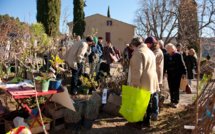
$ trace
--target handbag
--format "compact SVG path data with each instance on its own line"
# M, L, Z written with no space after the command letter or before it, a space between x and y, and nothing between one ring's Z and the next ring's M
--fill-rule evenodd
M189 84L187 84L186 87L186 92L187 94L191 94L192 92L191 88Z
M119 58L118 60L117 55L114 55L110 53L110 54L112 61L117 62L119 61Z
M148 107L151 96L151 94L150 92L146 90L133 87L129 86L122 85L122 105L119 112L124 118L130 122L136 122L143 121L143 118L145 114Z
M186 87L188 83L185 75L183 76L182 76L180 84L180 86L179 90L185 91L186 89Z
M110 53L110 54L112 61L117 62L119 61L119 57L118 56L115 52L112 46L111 48L113 52L113 54Z

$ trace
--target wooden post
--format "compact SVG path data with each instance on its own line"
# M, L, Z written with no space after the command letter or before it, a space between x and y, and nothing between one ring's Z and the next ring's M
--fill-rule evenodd
M200 63L202 55L201 48L201 43L202 37L201 39L202 33L203 21L204 17L204 13L206 5L206 0L204 0L203 11L201 15L201 27L200 32L199 47L198 45L199 49L199 56L197 65L198 67L197 83L197 91L196 106L196 118L195 125L197 129L198 125L198 116L199 108L198 110L199 100L199 87L200 73Z

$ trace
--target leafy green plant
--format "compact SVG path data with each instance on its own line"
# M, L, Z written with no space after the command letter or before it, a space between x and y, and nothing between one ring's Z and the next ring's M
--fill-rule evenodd
M91 36L96 37L96 35L98 32L98 28L94 29L96 28L92 28L91 31Z
M90 88L93 87L94 87L94 88L98 86L98 84L96 80L95 82L95 78L90 76L89 79L86 77L80 76L80 81L82 82L82 86L83 85ZM94 72L94 77L96 75Z
M40 77L42 76L38 76L35 78L39 81L37 82L40 83L44 80L46 80L50 79L50 77L48 73L40 73L44 76Z
M49 60L52 65L54 68L55 69L57 70L57 74L61 73L59 72L63 72L66 71L62 68L58 66L64 62L65 61L60 58L59 57L58 55L54 56L55 55L50 55L53 57L51 58L53 59Z
M3 65L1 61L0 64L0 79L3 80L5 78L6 74L4 70L3 69Z
M208 88L204 86L210 86L206 84L208 83L207 82L211 79L211 75L204 74L202 79L199 85L199 95L201 95L203 87L204 88ZM193 101L195 101L197 99L197 95L195 95L190 99Z

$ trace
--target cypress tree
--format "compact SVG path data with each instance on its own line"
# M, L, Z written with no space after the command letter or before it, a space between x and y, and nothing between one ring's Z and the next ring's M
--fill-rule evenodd
M72 33L74 34L75 33L77 35L81 35L79 36L83 37L83 32L84 34L86 22L84 21L84 17L85 17L83 9L85 4L83 0L73 0L73 4L74 6L73 11L74 15L73 22L73 29Z
M37 0L37 22L41 22L44 25L46 33L50 36L56 37L59 31L59 23L61 11L61 0Z
M179 11L179 18L178 27L179 25L178 32L178 36L177 41L180 42L185 42L185 44L188 49L193 48L198 52L199 47L198 49L199 31L199 25L197 11L197 3L194 1L196 0L180 0Z
M110 17L110 10L108 5L107 17L111 18Z

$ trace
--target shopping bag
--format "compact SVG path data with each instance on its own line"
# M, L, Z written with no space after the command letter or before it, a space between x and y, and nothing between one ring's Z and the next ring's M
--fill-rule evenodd
M121 108L119 112L124 118L130 122L136 122L143 121L143 118L145 114L150 100L151 94L151 93L143 89L135 88L136 87L127 86L123 85L122 88L122 104Z
M186 89L186 87L188 83L186 77L184 77L182 76L180 84L180 86L179 90L185 91Z

